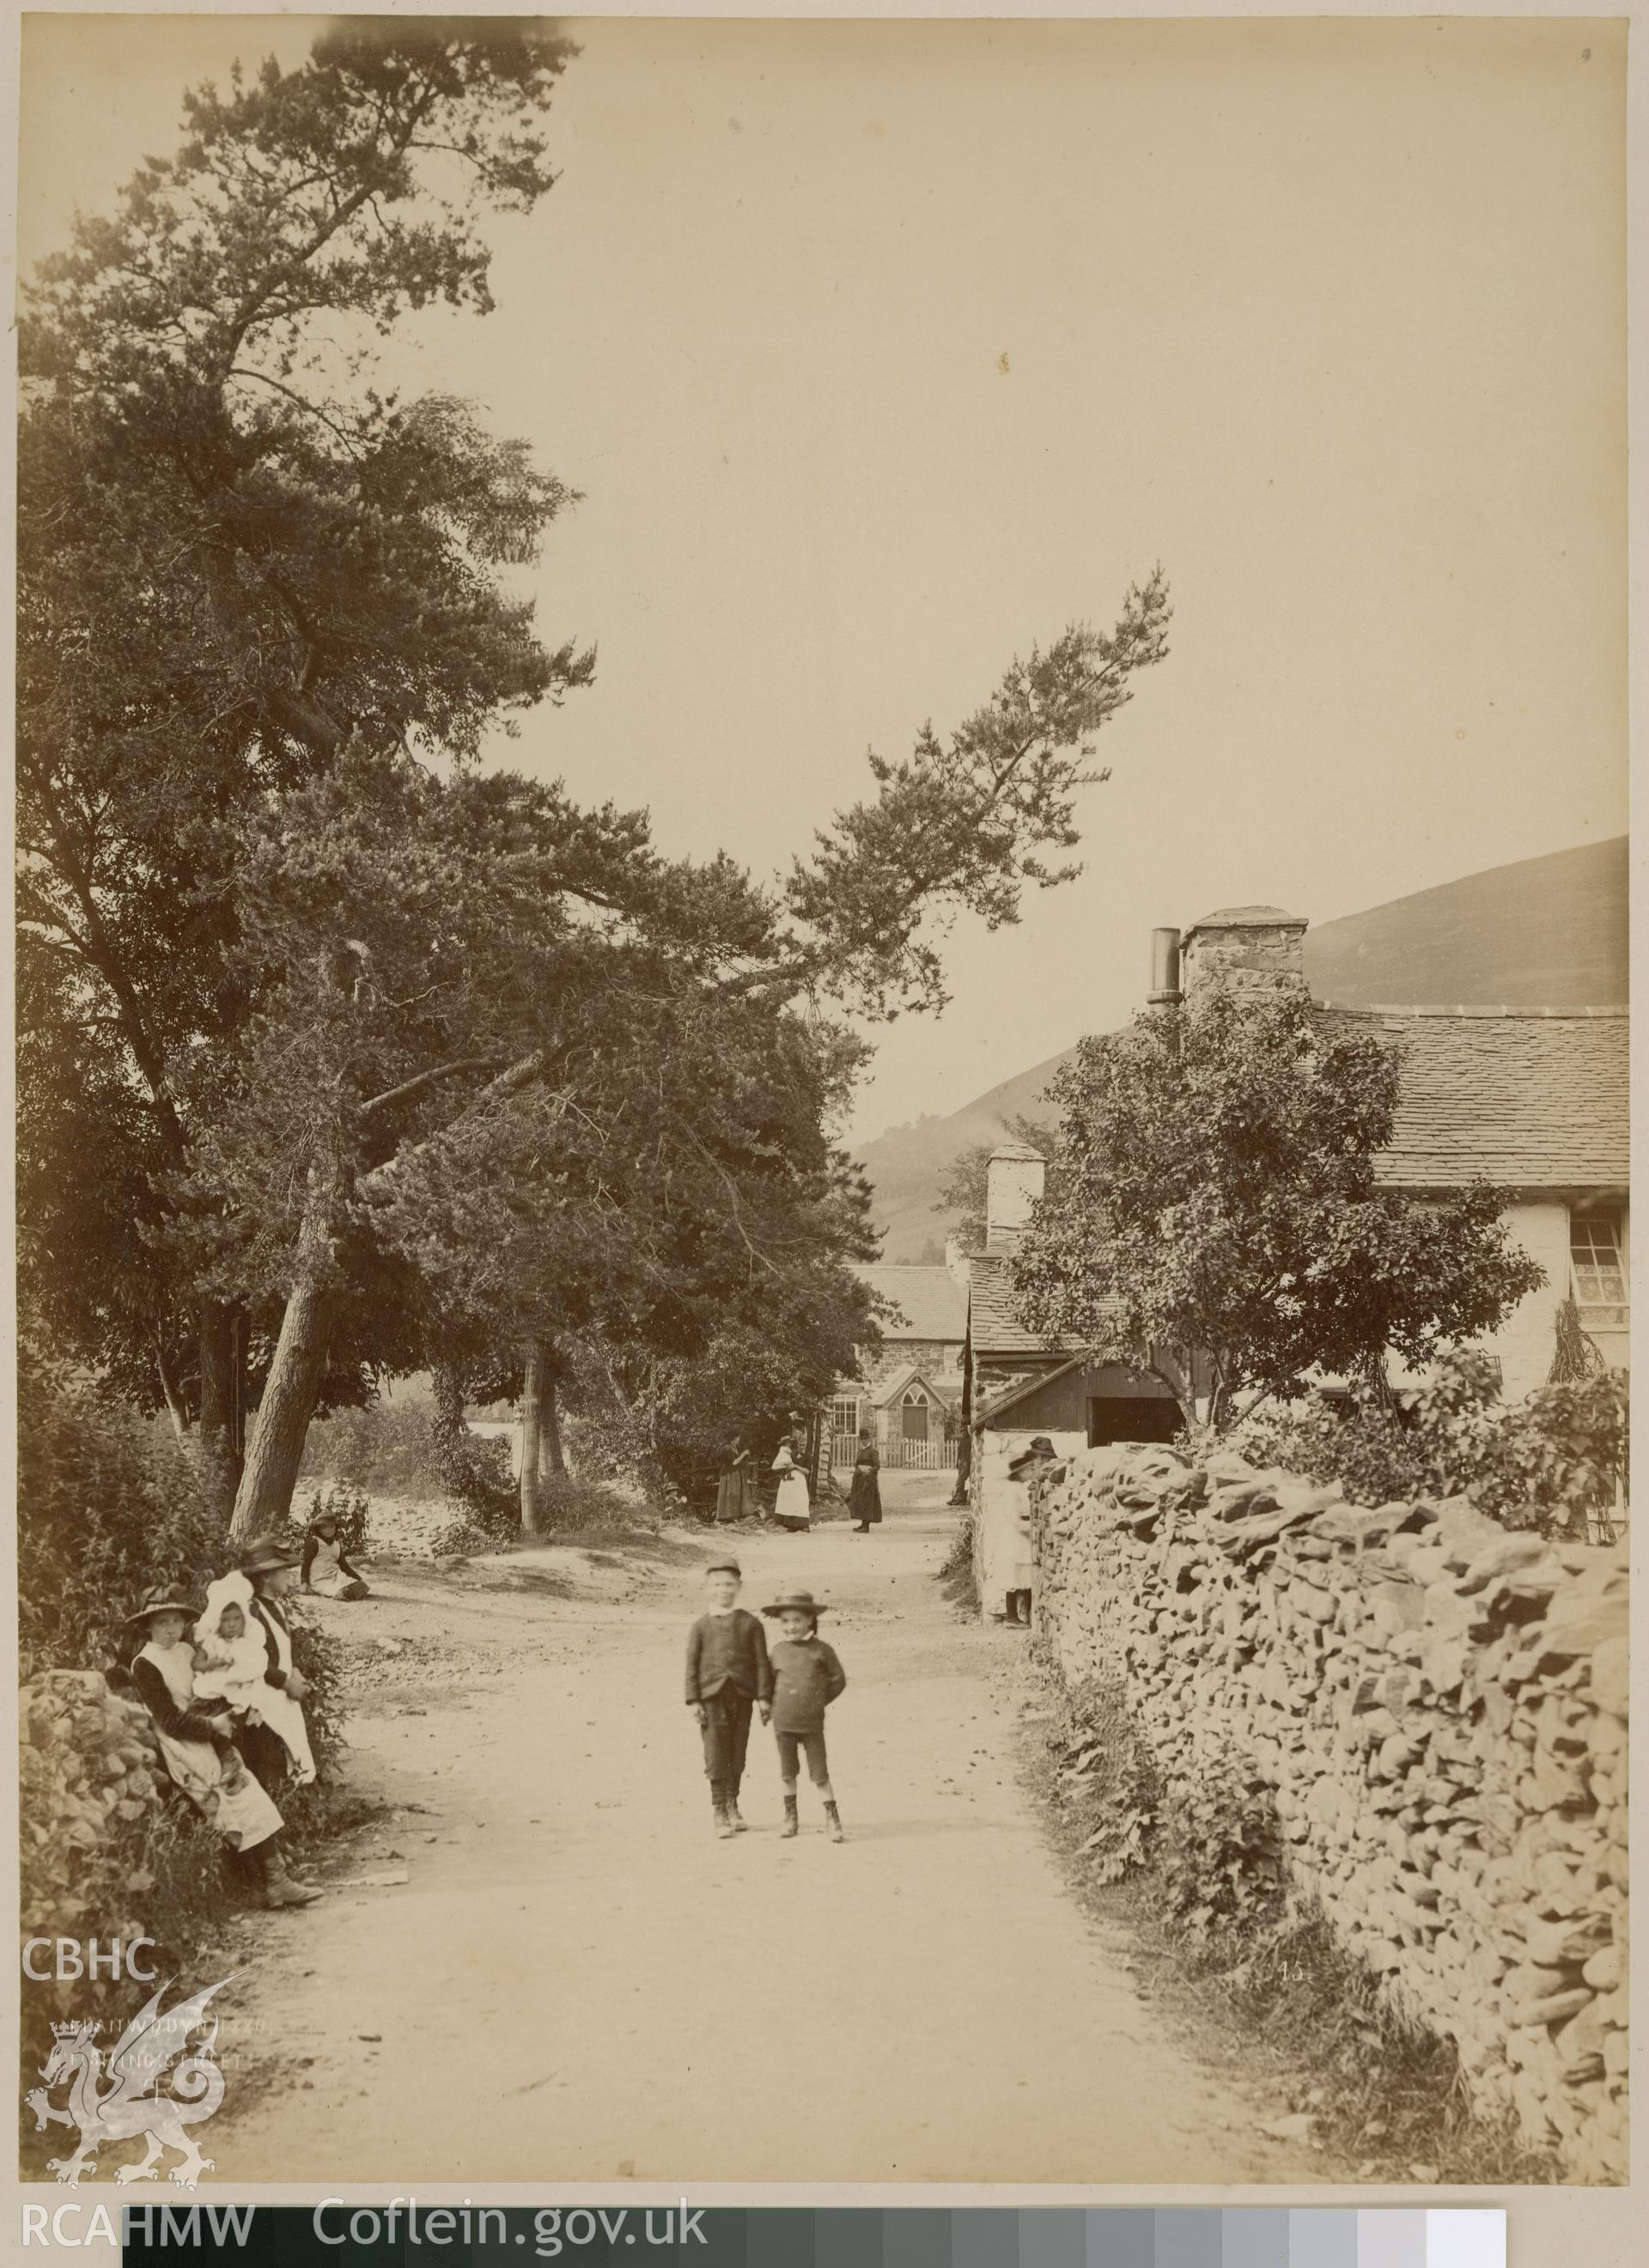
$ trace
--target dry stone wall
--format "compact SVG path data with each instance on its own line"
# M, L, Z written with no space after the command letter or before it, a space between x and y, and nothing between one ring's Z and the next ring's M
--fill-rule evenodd
M1220 1453L1195 1466L1171 1448L1118 1447L1075 1452L1037 1491L1038 1623L1053 1662L1071 1687L1096 1677L1118 1686L1170 1796L1235 1770L1251 1794L1275 1806L1294 1889L1316 1903L1347 1951L1375 1970L1403 2012L1457 2043L1463 2072L1482 2104L1511 2113L1532 2144L1554 2151L1572 2179L1623 2181L1627 2154L1627 1572L1625 1547L1571 1546L1501 1528L1461 1498L1356 1507L1339 1493Z

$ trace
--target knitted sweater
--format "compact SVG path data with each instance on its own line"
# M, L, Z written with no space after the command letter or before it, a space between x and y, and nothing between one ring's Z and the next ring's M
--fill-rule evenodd
M773 1727L778 1731L798 1734L821 1729L826 1709L845 1689L847 1681L840 1661L831 1647L815 1636L801 1641L781 1640L774 1645L770 1656L773 1679Z

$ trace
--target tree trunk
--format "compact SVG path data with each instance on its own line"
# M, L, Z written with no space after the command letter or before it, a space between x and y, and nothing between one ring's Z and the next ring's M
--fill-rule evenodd
M1158 1345L1150 1351L1151 1359L1141 1365L1146 1375L1155 1377L1172 1392L1189 1436L1195 1439L1202 1421L1196 1394L1195 1355L1188 1351L1178 1353Z
M181 1442L188 1438L189 1425L181 1388L163 1343L158 1340L156 1346L156 1368L166 1411L176 1438Z
M526 1347L522 1402L522 1432L519 1487L521 1527L524 1535L537 1537L541 1532L543 1509L541 1462L543 1453L543 1417L549 1368L548 1351L542 1341L533 1340Z
M238 1303L229 1309L229 1410L228 1445L237 1483L245 1462L248 1407L247 1363L248 1351L248 1320L245 1307Z
M338 1180L335 1169L318 1169L312 1178L281 1329L253 1429L235 1499L230 1534L239 1543L276 1531L289 1514L307 1432L323 1379L336 1300L333 1231Z
M203 1299L198 1307L196 1323L200 1374L200 1407L197 1436L198 1457L214 1502L227 1518L234 1504L243 1463L238 1440L236 1338L234 1314L225 1302Z
M541 1479L564 1479L567 1470L559 1428L557 1388L555 1374L551 1370L544 1381L541 1401L539 1471Z
M473 1512L477 1508L478 1488L470 1453L472 1446L465 1418L465 1391L458 1371L453 1364L436 1362L431 1370L435 1409L431 1425L434 1466L451 1503Z

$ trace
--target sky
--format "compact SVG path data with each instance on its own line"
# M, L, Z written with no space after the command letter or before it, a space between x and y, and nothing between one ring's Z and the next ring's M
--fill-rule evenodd
M963 1102L1137 1005L1146 988L1149 930L1255 901L1322 921L1494 865L1623 833L1626 824L1623 28L1578 20L795 24L586 20L549 120L559 182L533 217L495 224L494 315L419 320L386 364L400 386L463 391L583 494L530 576L544 637L599 644L595 687L528 719L497 759L564 780L577 797L649 806L665 850L733 855L775 874L867 783L865 749L900 755L924 720L954 725L985 698L1012 657L1078 618L1109 625L1130 583L1162 563L1176 608L1170 652L1098 742L1112 777L1083 795L1081 880L1029 900L1014 930L959 922L947 944L951 1007L887 1029L852 1123L856 1138ZM75 206L103 210L140 157L173 147L181 87L266 54L299 63L319 18L27 17L19 197L25 261L63 241Z

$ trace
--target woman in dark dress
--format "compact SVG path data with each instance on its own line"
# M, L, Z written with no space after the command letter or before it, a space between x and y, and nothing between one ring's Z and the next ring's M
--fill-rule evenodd
M879 1458L870 1430L865 1428L860 1432L847 1506L858 1533L868 1533L871 1525L881 1523L882 1514L879 1481Z
M239 1561L240 1571L249 1579L254 1594L248 1611L248 1625L263 1637L268 1665L265 1674L267 1683L300 1706L310 1689L293 1660L291 1628L283 1602L294 1586L299 1557L272 1538L264 1538L251 1545ZM248 1721L237 1727L237 1744L254 1775L272 1795L282 1787L297 1764L301 1777L313 1777L313 1766L305 1775L301 1761L274 1730L261 1722Z
M740 1440L733 1442L726 1453L718 1481L716 1518L719 1524L733 1524L760 1515L761 1506L756 1490L755 1466L750 1453Z

